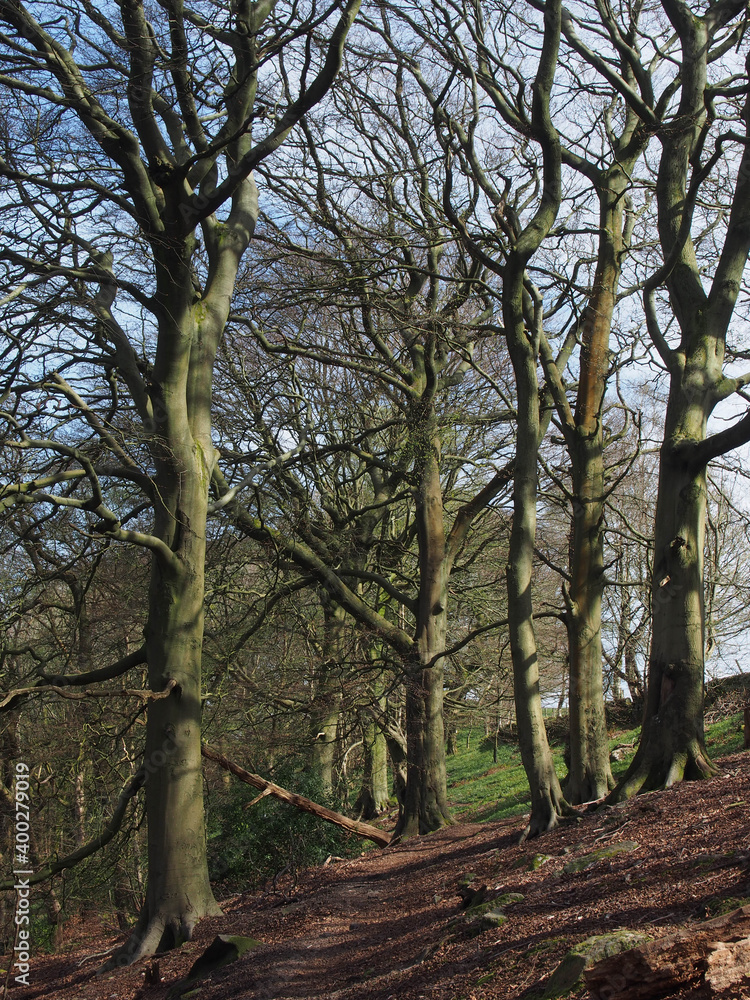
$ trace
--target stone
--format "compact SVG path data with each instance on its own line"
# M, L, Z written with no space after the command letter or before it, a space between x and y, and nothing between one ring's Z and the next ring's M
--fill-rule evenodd
M632 931L628 929L620 929L610 933L591 937L571 948L546 983L542 991L536 995L539 1000L555 1000L570 993L580 981L584 971L603 959L612 957L642 944L650 939L646 933Z
M199 991L190 989L194 984L206 978L215 971L235 961L243 956L248 952L260 946L262 942L252 938L236 935L218 935L204 952L196 960L191 967L187 976L173 987L167 995L167 1000L174 1000L187 997L188 993L196 993Z
M566 863L563 869L564 873L573 873L582 871L589 868L603 860L613 857L620 853L627 852L632 852L638 849L639 845L635 842L629 841L620 841L605 847L600 848L588 854L570 861Z

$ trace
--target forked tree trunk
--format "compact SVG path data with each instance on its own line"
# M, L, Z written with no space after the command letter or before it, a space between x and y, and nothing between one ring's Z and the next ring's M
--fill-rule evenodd
M543 184L538 206L528 223L520 230L515 219L509 225L514 238L501 271L503 322L516 385L517 432L513 490L513 517L506 575L509 633L513 667L517 725L521 754L531 793L531 815L523 837L533 836L555 826L565 805L546 736L539 687L539 668L533 618L532 581L536 527L537 465L542 429L537 365L542 337L543 313L540 301L532 304L525 287L526 267L555 222L561 199L561 150L559 137L550 117L550 97L556 69L561 27L561 4L555 0L544 5L544 38L533 86L531 133L541 146L543 161Z

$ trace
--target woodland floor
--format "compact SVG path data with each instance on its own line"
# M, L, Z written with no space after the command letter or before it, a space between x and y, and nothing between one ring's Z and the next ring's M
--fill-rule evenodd
M555 968L570 946L590 936L619 928L638 928L657 936L732 908L750 898L750 751L720 759L716 778L646 795L618 807L590 813L532 842L517 844L524 821L519 817L499 823L454 826L429 836L308 871L277 893L233 896L223 902L224 916L201 922L192 942L159 958L160 984L144 985L144 963L98 979L94 972L101 959L82 960L113 945L123 937L93 922L69 930L79 943L65 955L33 957L29 985L9 989L14 1000L166 1000L167 994L217 934L239 934L261 939L262 946L211 976L190 1000L319 1000L428 1000L487 1000L528 997ZM523 894L524 900L507 907L508 923L473 937L450 919L461 913L458 885L469 872L490 890ZM562 871L570 860L621 841L635 841L633 852L617 854L577 873ZM534 871L532 858L550 856Z

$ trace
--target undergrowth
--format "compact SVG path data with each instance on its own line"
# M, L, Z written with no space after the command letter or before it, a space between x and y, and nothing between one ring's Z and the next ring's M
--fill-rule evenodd
M485 737L484 729L475 728L459 732L457 739L457 752L447 757L448 795L455 817L463 822L479 822L492 821L527 812L530 807L530 796L518 746L510 742L498 742L497 761L493 759L493 739ZM734 713L705 727L708 753L713 759L743 750L742 713ZM641 727L610 732L610 752L616 751L618 758L611 761L613 775L616 780L625 772L635 752ZM557 773L561 780L565 777L564 744L553 739L563 727L555 725L550 740Z

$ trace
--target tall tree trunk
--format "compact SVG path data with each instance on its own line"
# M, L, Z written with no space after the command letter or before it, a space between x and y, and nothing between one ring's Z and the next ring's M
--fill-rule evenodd
M703 566L706 508L706 467L695 468L683 446L686 440L701 441L705 435L707 415L700 396L676 385L670 394L667 431L660 455L659 487L654 538L654 565L651 590L652 632L648 685L641 740L636 756L616 792L616 799L626 798L638 791L667 787L680 780L708 776L714 772L705 749L703 715L704 659L703 600Z
M579 383L574 420L564 427L571 463L573 503L572 539L566 621L569 643L570 682L569 687L570 769L565 790L568 801L577 804L604 797L614 784L610 767L603 690L601 619L604 576L604 542L603 529L605 486L603 435L603 409L609 366L609 340L624 247L623 230L624 222L623 203L635 157L631 155L627 164L615 166L601 175L598 186L600 206L599 246L596 273L583 324Z
M531 816L524 836L535 836L555 826L564 807L564 801L545 731L540 694L538 656L533 620L532 585L535 536L536 532L537 468L540 430L539 399L535 359L527 344L524 332L522 345L511 350L516 378L518 424L513 502L513 516L506 573L509 632L513 668L516 717L521 754L531 793Z
M601 414L599 410L590 429L579 424L574 433L575 440L570 451L573 482L574 510L572 529L571 580L567 596L566 623L569 646L569 721L571 760L565 795L575 805L605 796L614 783L611 775L603 693L601 618L604 575L603 554L604 462L602 445Z
M177 684L168 698L154 701L149 708L144 758L147 825L148 876L145 902L130 940L108 965L126 964L155 951L172 948L190 939L194 926L202 917L221 913L210 887L206 856L201 751L201 660L202 654L206 515L213 449L186 425L182 439L174 431L186 417L174 388L166 377L162 382L165 403L175 397L174 407L164 406L164 443L159 460L158 494L162 502L156 513L155 534L170 547L172 558L154 554L149 593L149 615L146 633L149 684L152 690L162 690L172 678Z
M404 837L427 833L453 822L447 798L443 713L443 661L441 655L445 649L447 622L447 566L442 489L440 478L440 440L431 402L416 435L417 463L416 515L418 534L420 576L415 639L417 650L413 661L406 665L407 782L404 808L393 837Z

